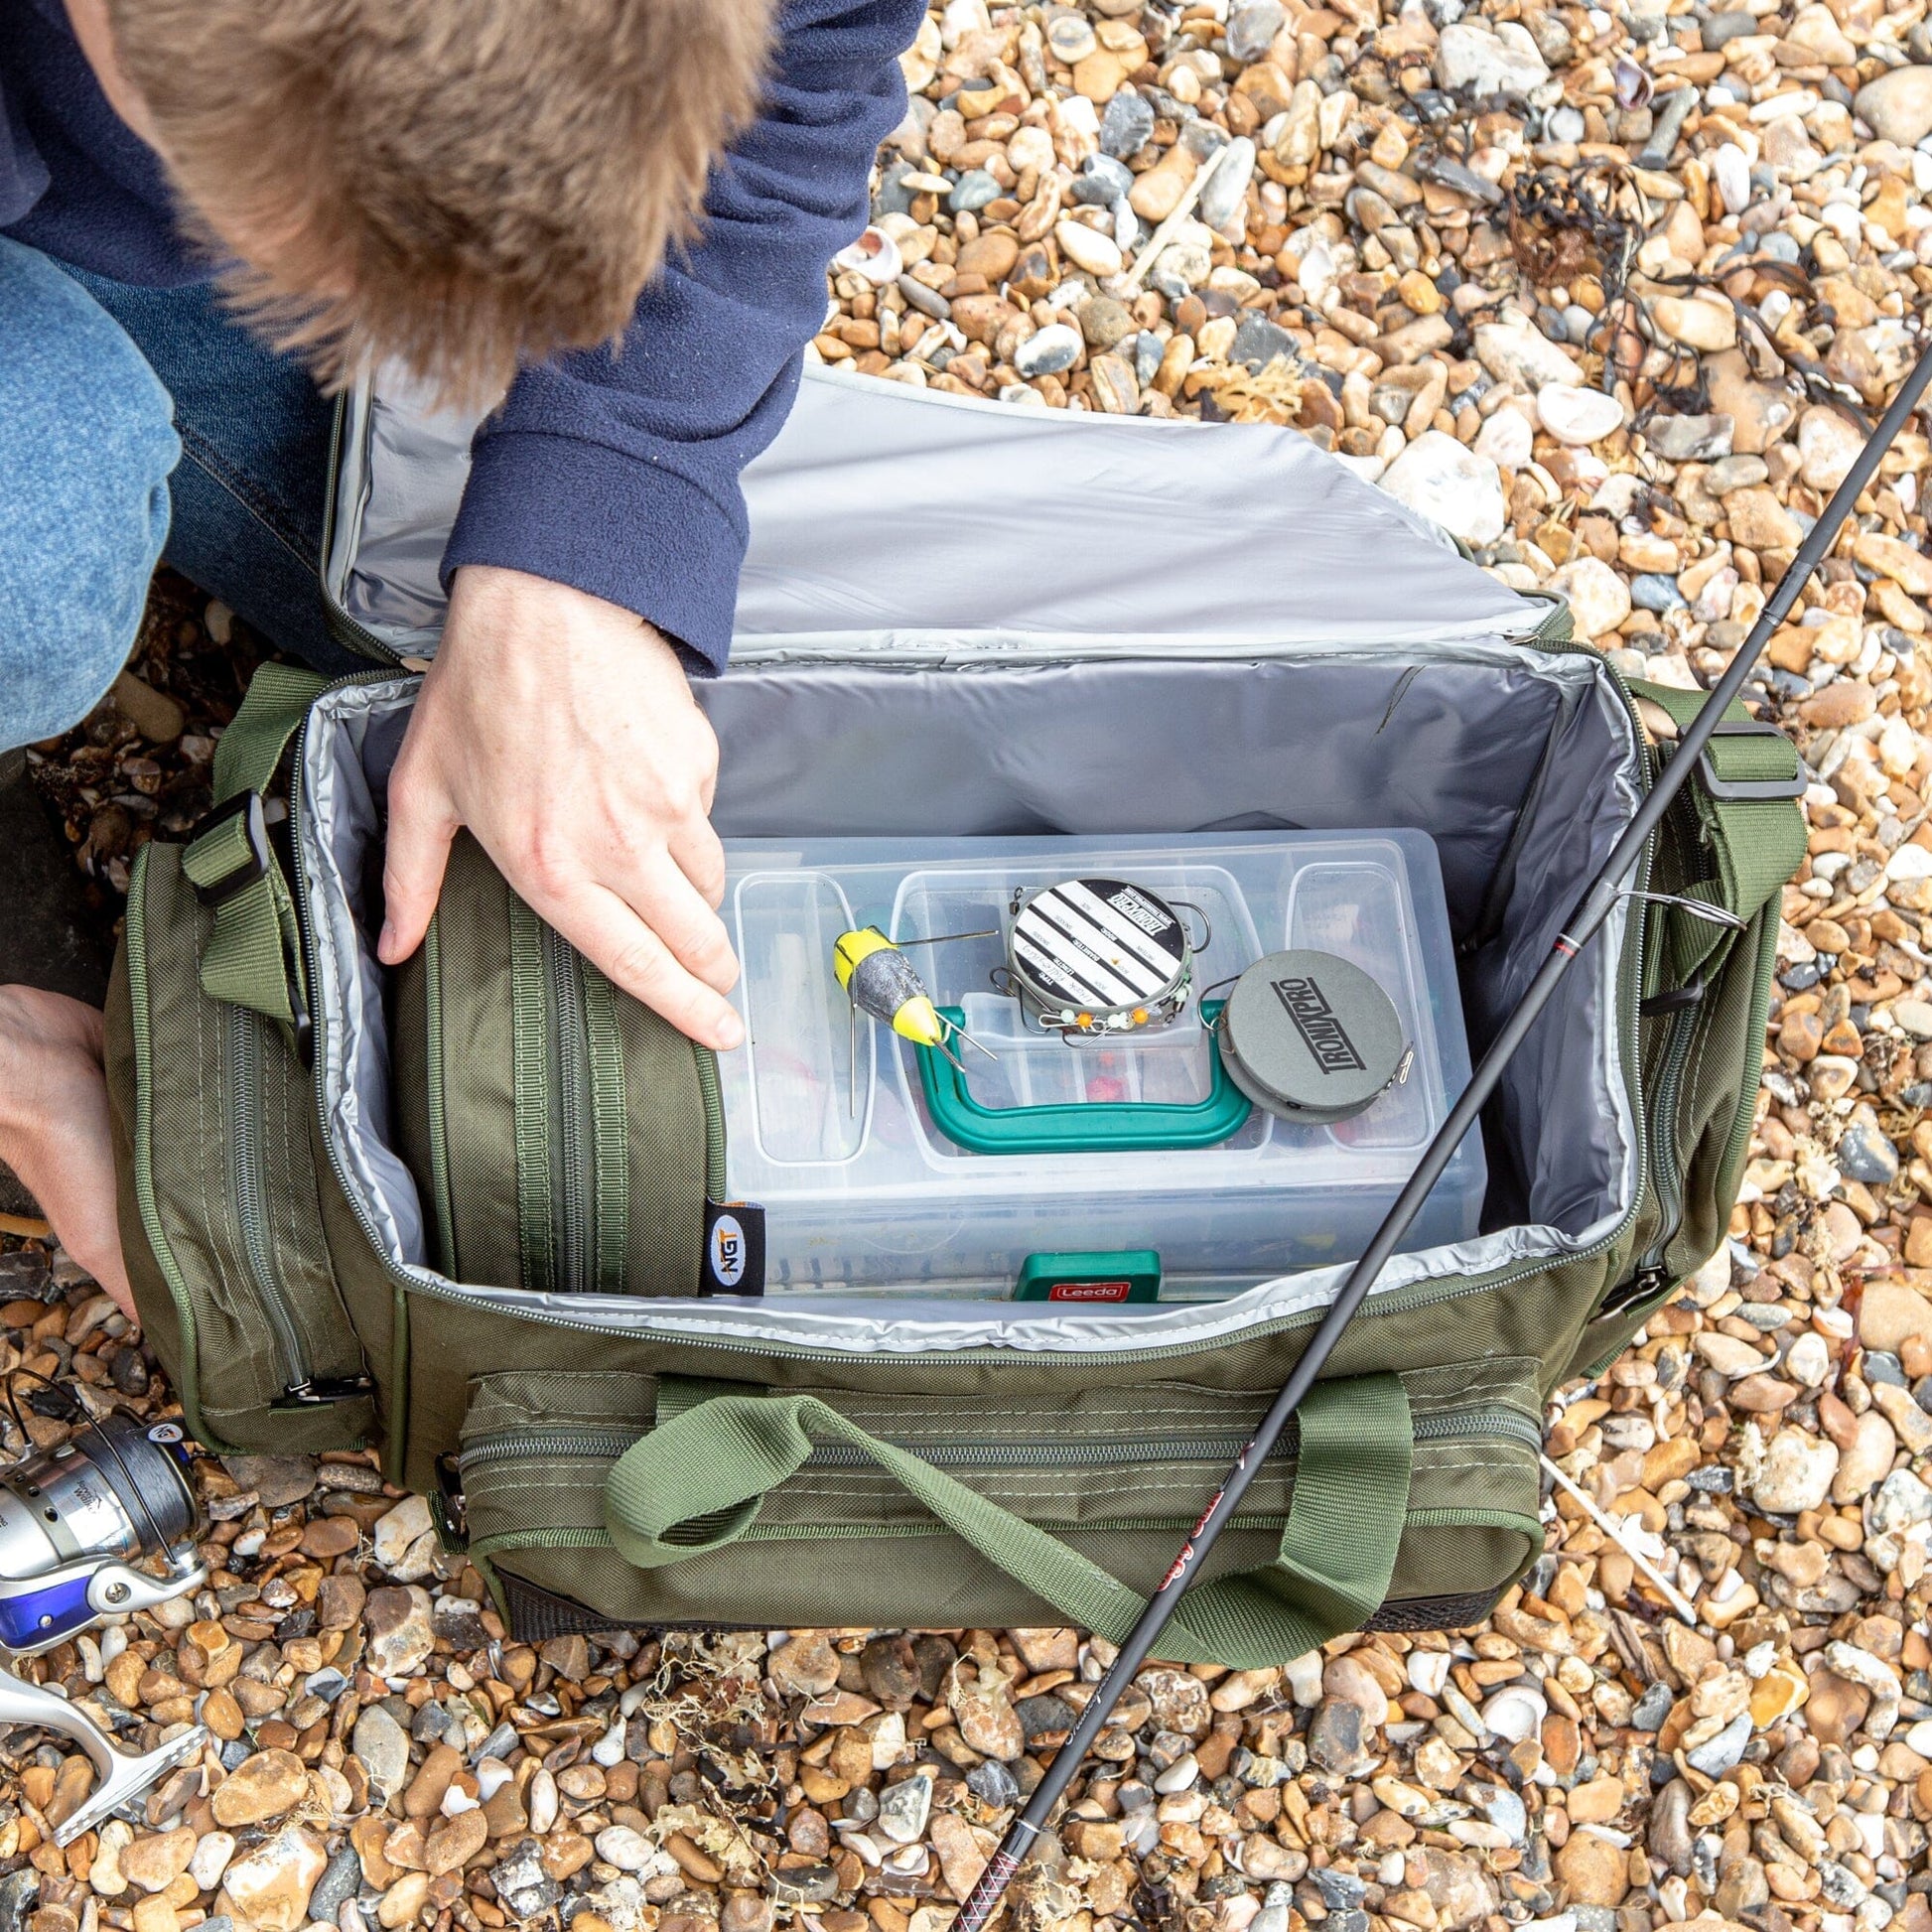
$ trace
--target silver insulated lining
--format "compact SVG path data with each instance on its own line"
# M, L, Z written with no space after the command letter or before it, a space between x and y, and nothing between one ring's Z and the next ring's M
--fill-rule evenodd
M979 656L1276 654L1291 643L1366 646L1528 631L1544 612L1463 560L1436 528L1292 430L1031 409L911 389L903 384L808 367L787 422L741 479L750 536L734 619L733 665L814 657L954 661ZM348 395L324 589L345 616L403 656L433 655L445 606L439 561L465 485L474 417L424 408L404 387L384 380Z
M1583 654L1530 651L1494 638L1345 649L1296 645L1180 661L1151 656L976 662L943 670L835 661L753 661L698 689L724 746L715 821L726 838L836 834L1019 834L1413 826L1435 836L1457 939L1487 927L1494 935L1463 963L1472 1052L1480 1052L1636 805L1641 770L1630 718L1599 663ZM343 687L321 702L306 738L301 853L314 928L327 1125L352 1199L372 1236L425 1282L423 1220L413 1181L392 1149L382 978L375 961L384 796L415 680ZM1638 1184L1636 1143L1618 1059L1614 978L1627 914L1620 908L1567 980L1507 1074L1487 1148L1492 1182L1480 1239L1396 1259L1376 1292L1577 1252L1605 1237L1625 1214ZM1117 1314L1025 1312L1015 1304L774 1294L760 1302L536 1297L512 1289L463 1288L480 1303L628 1330L861 1352L926 1353L985 1347L1088 1352L1201 1343L1327 1303L1346 1271L1337 1268L1266 1282L1231 1300Z

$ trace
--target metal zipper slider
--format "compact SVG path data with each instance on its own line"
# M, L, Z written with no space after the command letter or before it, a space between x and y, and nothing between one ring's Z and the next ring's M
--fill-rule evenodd
M289 1385L272 1406L278 1409L313 1406L325 1406L368 1396L374 1392L373 1379L364 1372L343 1377L312 1379Z
M1622 1284L1607 1294L1597 1310L1598 1316L1612 1314L1656 1295L1668 1285L1669 1277L1665 1268L1654 1265L1640 1268Z
M468 1539L467 1504L459 1458L455 1452L445 1451L437 1456L435 1464L438 1488L433 1504L442 1521L446 1546L455 1549L467 1548Z

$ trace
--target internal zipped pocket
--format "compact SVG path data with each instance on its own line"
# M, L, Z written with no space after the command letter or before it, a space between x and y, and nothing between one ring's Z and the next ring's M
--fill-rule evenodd
M714 1061L662 1020L625 995L513 894L473 838L461 833L454 845L439 906L424 947L396 972L392 1033L398 1142L431 1212L434 1266L454 1281L556 1295L694 1295L699 1289L706 1198L724 1198L724 1129Z
M724 1388L618 1372L510 1371L476 1378L460 1450L440 1466L446 1513L509 1610L542 1596L547 1618L568 1598L601 1628L614 1621L866 1622L884 1626L931 1618L935 1601L966 1620L1039 1610L1022 1589L974 1558L859 1446L817 1439L796 1475L768 1492L740 1542L661 1569L635 1571L613 1547L606 1525L606 1485L615 1464L655 1426ZM1157 1383L1135 1388L1000 1398L816 1392L860 1427L1059 1537L1136 1587L1152 1582L1236 1454L1262 1402L1180 1384ZM1531 1362L1507 1360L1407 1375L1415 1447L1407 1523L1385 1614L1392 1627L1433 1628L1484 1606L1539 1549L1537 1457L1541 1440ZM1299 1447L1293 1430L1254 1480L1225 1552L1234 1569L1267 1562L1294 1496Z
M249 1009L209 999L200 984L199 956L210 915L181 872L180 848L151 843L140 855L130 886L128 920L111 1024L127 1027L128 1076L110 1081L126 1140L132 1198L124 1206L124 1243L143 1323L180 1393L196 1435L213 1448L287 1452L355 1446L374 1430L374 1387L336 1281L321 1212L308 1074L275 1025Z

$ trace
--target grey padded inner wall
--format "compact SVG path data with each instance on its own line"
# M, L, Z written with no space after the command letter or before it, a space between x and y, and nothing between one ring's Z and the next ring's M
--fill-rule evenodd
M1627 712L1590 658L1473 641L1381 652L1304 650L1282 659L1134 659L924 670L824 663L739 670L699 688L724 748L715 819L725 837L940 832L958 834L1418 826L1438 839L1452 922L1461 934L1474 923L1541 761L1545 781L1514 848L1515 881L1497 939L1464 963L1463 998L1477 1054L1633 809L1639 772ZM397 1257L419 1265L424 1248L413 1184L387 1143L386 1042L372 944L380 871L368 865L412 685L402 679L334 693L308 736L304 853L317 906L320 995L343 1019L327 1038L331 1125L372 1223ZM1634 1141L1618 1064L1613 982L1625 916L1621 912L1565 987L1509 1072L1488 1150L1493 1183L1482 1239L1397 1262L1383 1285L1570 1251L1600 1237L1624 1213L1637 1180ZM794 1330L856 1346L1023 1345L1141 1345L1325 1299L1340 1277L1332 1270L1257 1289L1229 1304L1125 1317L1013 1315L999 1303L936 1323L928 1307L897 1323L893 1306L783 1297L730 1311L721 1304L608 1303L613 1318ZM491 1302L517 1292L473 1290ZM810 1302L795 1318L780 1304Z
M1003 654L1028 646L1046 657L1127 652L1184 657L1297 642L1380 646L1389 640L1527 634L1545 613L1458 556L1441 531L1292 430L1021 408L809 366L783 427L741 479L750 537L733 621L735 665L781 657ZM445 606L439 566L467 476L474 415L435 410L390 373L351 392L324 585L345 614L404 655L433 655Z

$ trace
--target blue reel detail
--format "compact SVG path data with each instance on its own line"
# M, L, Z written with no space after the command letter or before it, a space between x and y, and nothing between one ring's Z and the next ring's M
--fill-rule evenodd
M28 1586L0 1598L0 1645L16 1650L52 1644L86 1627L96 1619L88 1600L88 1577L69 1575L37 1591Z

